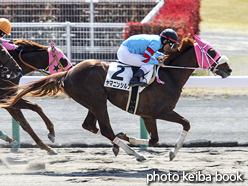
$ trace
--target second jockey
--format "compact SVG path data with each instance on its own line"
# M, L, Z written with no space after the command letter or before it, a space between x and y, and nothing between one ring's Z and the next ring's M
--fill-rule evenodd
M2 38L6 35L11 35L11 24L9 20L5 18L0 18L0 44L1 44L8 50L20 50L24 49L24 46L22 45L17 45L9 43L9 41Z

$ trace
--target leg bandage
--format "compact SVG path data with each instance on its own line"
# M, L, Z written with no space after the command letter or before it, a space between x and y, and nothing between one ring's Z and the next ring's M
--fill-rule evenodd
M113 141L113 143L119 146L129 155L133 155L137 158L135 159L138 159L142 157L138 154L127 145L121 141L117 136Z
M96 134L102 136L100 129L99 129Z
M124 143L117 137L113 140L113 143L121 147L127 154L132 155L133 155L133 151Z
M180 148L181 148L186 137L188 132L184 130L181 132L181 134L176 143L174 150L174 151L175 156Z
M149 139L138 139L134 137L129 136L131 137L129 137L129 142L132 144L147 145L149 144Z
M7 136L5 133L0 130L0 139L5 140Z

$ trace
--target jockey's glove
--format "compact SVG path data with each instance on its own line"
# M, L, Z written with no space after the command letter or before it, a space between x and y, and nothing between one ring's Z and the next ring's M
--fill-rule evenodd
M15 50L19 50L20 51L25 49L25 46L21 44L22 45L17 45L17 48L16 46Z

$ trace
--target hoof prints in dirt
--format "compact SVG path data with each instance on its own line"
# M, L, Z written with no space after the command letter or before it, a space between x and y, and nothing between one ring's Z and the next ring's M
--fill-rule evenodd
M46 168L45 163L33 162L31 164L30 162L27 168L27 170L42 170Z
M78 179L74 178L76 179L71 179L65 180L72 183L82 183L90 181L89 179L84 179L82 180Z

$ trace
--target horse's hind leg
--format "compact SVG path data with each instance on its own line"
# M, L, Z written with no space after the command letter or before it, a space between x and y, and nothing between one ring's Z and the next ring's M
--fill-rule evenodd
M96 122L97 120L94 114L89 110L87 115L82 125L83 128L95 134L102 135L100 129L96 127ZM116 157L118 155L119 151L119 146L113 143L113 147L112 149ZM119 134L118 133L117 137L123 138L124 134L123 135ZM127 141L129 140L123 139Z
M96 126L96 122L97 120L94 114L89 110L87 115L82 125L83 128L95 134L101 135L101 132L99 128L97 127ZM119 151L119 146L115 144L113 144L113 149L112 149L116 157L118 155Z
M55 140L55 135L54 126L52 122L50 120L44 113L41 107L35 103L24 99L23 98L21 99L13 106L14 108L23 109L29 109L37 113L43 120L44 121L47 128L49 132L48 135L48 137L54 144Z
M132 144L142 145L146 145L153 146L158 142L158 136L156 120L157 119L151 118L142 117L143 120L146 127L147 131L150 136L150 139L141 139L126 135L125 133L121 133L117 134L117 136L124 140L125 140Z
M54 155L58 153L53 149L44 143L36 134L31 127L27 121L24 117L20 109L12 108L5 108L11 115L22 128L25 131L31 136L36 143L40 149L45 150L47 151L49 155Z
M150 139L141 139L126 135L127 134L120 132L122 133L117 134L117 138L118 136L119 138L129 142L129 143L137 145L147 145L151 146L155 145L158 141L158 135L157 130L156 119L152 118L148 118L142 117L143 120L149 135L150 135ZM114 146L113 147L114 154L116 152L120 152L118 151L119 149Z
M88 109L88 113L82 125L83 128L93 133L98 134L96 133L100 130L96 127L96 122L97 120L94 114L89 110Z
M136 157L137 161L144 161L145 159L145 158L137 153L124 143L117 137L115 135L110 124L109 117L108 115L106 102L103 102L103 100L99 100L99 101L97 104L98 107L96 109L92 110L91 110L94 114L96 117L99 123L101 134L102 135L107 138L115 144L121 147L128 155L132 155Z

